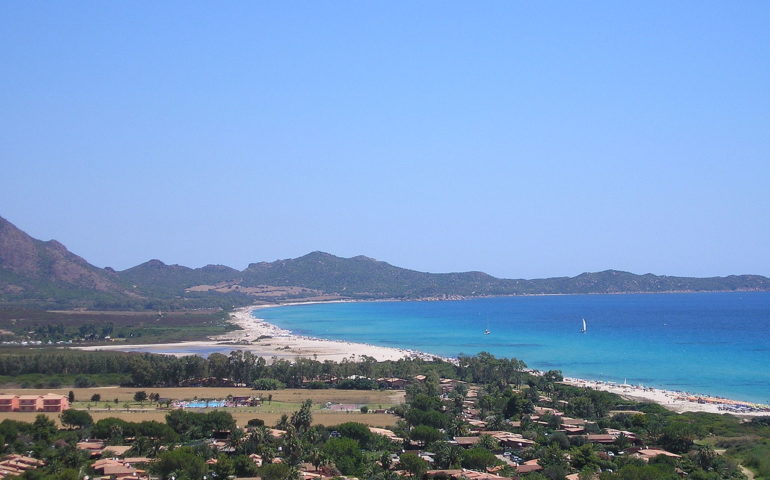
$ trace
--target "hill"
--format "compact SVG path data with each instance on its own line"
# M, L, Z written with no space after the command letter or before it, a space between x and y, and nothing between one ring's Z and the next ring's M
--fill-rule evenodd
M344 258L321 252L313 252L298 258L250 264L243 272L220 264L197 268L166 264L158 260L152 260L122 271L98 268L68 250L60 242L36 240L0 216L0 305L8 305L51 308L130 309L140 310L213 308L245 305L259 301L272 302L289 300L346 298L353 299L414 299L502 295L743 291L770 290L770 279L756 275L737 275L707 278L661 276L650 274L639 275L615 270L544 279L500 279L481 272L429 273L402 268L364 256Z

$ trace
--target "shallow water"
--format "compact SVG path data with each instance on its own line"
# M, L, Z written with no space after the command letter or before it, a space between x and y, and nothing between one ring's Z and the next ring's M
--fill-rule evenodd
M407 348L448 356L486 351L498 356L518 357L537 370L560 369L568 376L622 382L716 395L770 404L770 292L726 293L615 295L577 295L488 298L458 301L426 302L372 302L299 305L257 310L254 315L296 333L325 338ZM580 334L581 318L587 319L588 331ZM492 334L483 335L487 327Z

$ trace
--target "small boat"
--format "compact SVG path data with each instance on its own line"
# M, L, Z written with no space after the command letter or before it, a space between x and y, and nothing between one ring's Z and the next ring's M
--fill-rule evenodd
M483 335L487 335L491 334L491 331L489 329L485 329L483 333L485 334Z
M585 320L586 319L582 319L582 326L580 332L581 333L586 333L587 331L587 324Z

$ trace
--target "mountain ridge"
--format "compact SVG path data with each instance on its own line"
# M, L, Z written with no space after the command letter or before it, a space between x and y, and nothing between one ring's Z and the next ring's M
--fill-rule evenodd
M223 265L207 265L197 268L165 263L155 258L121 271L93 266L55 240L36 240L0 216L0 305L24 305L47 308L154 309L228 308L252 303L310 299L411 299L513 295L613 293L650 293L716 291L770 291L770 278L758 275L734 275L702 278L633 273L611 269L598 272L585 272L573 277L557 277L534 279L501 279L480 271L432 273L403 268L363 255L346 258L316 250L300 257L251 263L242 271Z

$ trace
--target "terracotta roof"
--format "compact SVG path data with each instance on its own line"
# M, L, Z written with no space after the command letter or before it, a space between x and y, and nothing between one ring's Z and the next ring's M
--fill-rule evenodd
M473 445L479 442L479 437L454 437L455 442L459 445Z
M123 455L133 447L129 446L105 446L103 449L103 453L107 451L113 452L115 456L121 456Z
M637 452L640 456L650 458L660 455L678 458L681 456L661 449L642 449Z
M538 464L523 464L515 467L517 473L527 473L541 470L544 468Z

